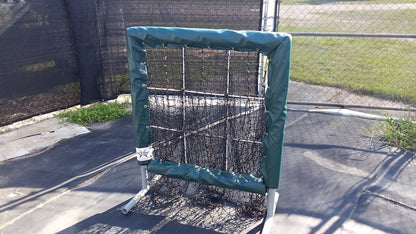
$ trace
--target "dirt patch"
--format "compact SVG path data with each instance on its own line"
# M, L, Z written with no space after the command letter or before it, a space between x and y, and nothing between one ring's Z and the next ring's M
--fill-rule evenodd
M2 113L0 116L0 126L2 126L21 120L37 115L49 112L60 109L63 109L78 104L80 101L80 97L77 95L69 95L53 91L53 92L44 93L28 96L12 98L13 99L0 99L0 109Z

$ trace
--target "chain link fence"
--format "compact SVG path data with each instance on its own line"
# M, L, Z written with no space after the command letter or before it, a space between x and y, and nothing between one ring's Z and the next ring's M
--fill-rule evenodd
M370 109L376 108L387 109L414 109L416 102L416 0L399 0L389 1L385 0L351 1L327 0L281 0L277 12L277 31L292 33L293 38L292 63L291 70L291 83L289 95L289 102L341 106L358 107Z
M159 1L129 0L122 1L104 0L0 0L0 94L0 126L35 115L81 103L83 104L113 98L119 94L129 92L125 47L124 30L130 26L166 26L220 28L252 30L261 30L263 0L233 0L221 1L215 0ZM293 46L289 102L372 108L416 108L416 0L378 0L356 1L320 0L281 0L276 8L277 22L275 30L293 34Z

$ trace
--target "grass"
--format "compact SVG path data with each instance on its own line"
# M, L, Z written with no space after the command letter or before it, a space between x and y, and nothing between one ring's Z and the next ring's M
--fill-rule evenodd
M291 79L307 83L337 87L361 94L366 94L395 101L402 101L409 104L416 104L416 43L409 40L372 38L302 37L293 37L293 45L291 75ZM314 19L286 18L282 15L279 31L284 32L310 32L387 33L408 34L416 31L416 9L399 9L401 10L381 11L374 10L366 11L346 11L314 12ZM304 0L288 0L282 3L296 3L314 4L311 2L322 3L338 3L342 4L355 3L416 3L416 0L387 1L383 0L358 1Z
M373 9L375 10L370 10L362 11L358 10L352 11L351 10L347 11L337 11L329 13L330 12L320 12L316 14L323 15L324 17L333 16L345 19L357 19L365 21L369 19L388 20L416 20L415 9L407 9L385 10L379 10Z
M115 103L97 103L99 104L94 104L88 107L76 110L63 113L57 115L57 117L61 119L66 118L66 121L86 126L96 123L104 122L117 119L131 114L131 112L127 108L128 103L121 103L123 104Z
M308 12L304 17L295 17L289 13L289 15L281 14L280 17L279 31L286 32L335 32L358 33L380 33L403 34L411 34L416 32L416 9L404 9L406 8L391 10L377 10L377 7L365 10L340 10L335 6L333 11L327 11L319 10L319 5L315 10ZM299 12L302 12L302 7L299 5Z
M357 10L353 11L345 11L323 12L315 13L316 17L318 15L323 19L330 19L331 24L325 28L319 27L308 31L320 32L324 31L341 32L355 32L378 33L386 33L409 34L416 31L416 9L401 9L399 10L371 10L361 11ZM346 25L345 21L350 22Z
M291 74L291 79L308 83L339 87L360 94L367 94L387 99L398 101L402 101L412 104L416 104L416 68L415 64L416 58L416 43L390 39L360 38L307 37L294 37L293 42Z
M381 131L383 132L382 136L382 140L389 144L397 147L411 150L416 151L416 117L410 115L410 114L400 119L394 119L388 116L387 117L380 126Z

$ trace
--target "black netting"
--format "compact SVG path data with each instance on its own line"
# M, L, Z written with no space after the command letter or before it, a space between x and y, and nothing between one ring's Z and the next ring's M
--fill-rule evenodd
M0 126L35 115L80 103L84 104L114 98L119 94L130 92L127 65L125 34L126 28L132 26L165 26L219 28L253 30L259 30L262 2L255 0L187 0L183 1L157 0L151 1L137 0L0 0ZM155 60L163 61L163 57L156 57Z
M102 98L112 98L117 94L130 91L126 62L125 29L132 26L154 26L177 27L207 28L218 29L222 28L240 30L259 30L260 26L261 10L261 1L253 0L227 0L223 1L213 0L177 0L173 1L169 0L157 0L153 1L137 0L96 0L97 6L98 33L100 34L100 43L102 54L103 74L98 83L101 91ZM163 57L159 57L158 60L163 60Z
M263 87L258 81L258 53L205 49L177 49L165 48L153 49L147 48L146 65L149 76L148 89L150 93L150 102L152 137L152 145L155 150L154 155L159 159L191 164L226 171L259 175L260 162L263 156L262 139L265 133ZM263 195L198 184L181 180L164 177L153 184L149 197L138 203L142 212L153 212L153 214L166 215L173 211L185 214L195 208L201 213L211 210L205 217L205 221L211 218L217 220L211 224L201 224L206 228L216 228L221 231L234 230L238 232L242 230L265 214L265 200ZM184 219L183 222L199 222L198 218L190 220ZM229 217L225 219L219 220L213 217ZM234 225L231 230L229 225Z
M231 170L238 169L237 172L258 174L259 165L262 147L261 142L264 132L264 112L262 92L258 92L258 52L241 52L206 49L175 49L167 48L153 49L147 48L146 63L149 78L148 87L150 94L151 118L153 130L152 135L154 147L173 145L169 148L170 153L166 153L164 148L160 154L156 151L157 157L182 162L186 162L202 166L224 170ZM225 160L225 156L217 157L227 151L230 157Z

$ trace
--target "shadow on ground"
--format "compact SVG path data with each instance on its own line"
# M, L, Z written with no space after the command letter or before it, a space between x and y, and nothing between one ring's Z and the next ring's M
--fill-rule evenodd
M280 197L273 225L272 233L332 233L338 230L355 233L381 232L390 233L412 233L416 228L416 201L414 197L416 185L414 178L416 167L415 153L383 146L374 136L373 128L377 123L371 120L314 113L303 110L292 110L288 113L281 181L279 189ZM4 162L0 163L0 232L5 233L27 232L46 233L88 233L92 232L121 233L215 233L225 227L202 228L200 223L187 223L174 212L170 215L160 215L141 212L140 208L126 216L121 214L121 208L140 188L140 180L138 168L134 158L128 155L133 144L132 121L130 116L120 120L100 125L94 126L91 133L61 143L47 151L34 156ZM261 227L260 222L246 232L258 233ZM188 209L188 215L206 215L202 212L199 214Z

